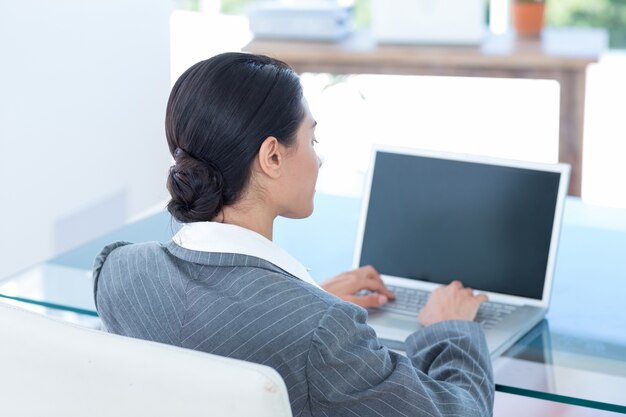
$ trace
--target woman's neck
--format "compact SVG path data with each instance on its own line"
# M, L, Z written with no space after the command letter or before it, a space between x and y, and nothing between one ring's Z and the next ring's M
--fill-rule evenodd
M213 220L223 223L236 225L253 231L260 234L270 240L273 238L273 222L277 215L268 212L263 205L246 204L245 200L232 205L224 207L218 216Z

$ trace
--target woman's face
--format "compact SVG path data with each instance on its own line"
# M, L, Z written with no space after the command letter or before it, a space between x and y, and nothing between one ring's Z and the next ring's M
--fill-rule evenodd
M280 216L291 218L302 218L310 216L313 211L313 201L318 173L321 163L314 148L315 140L315 129L316 123L304 98L303 103L305 116L298 129L295 144L288 151L285 159L284 174L283 178L284 183Z

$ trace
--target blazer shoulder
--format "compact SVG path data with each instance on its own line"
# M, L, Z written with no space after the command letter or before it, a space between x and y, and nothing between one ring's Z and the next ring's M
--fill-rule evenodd
M106 245L95 258L93 267L94 277L95 279L99 275L107 259L113 256L119 258L117 259L129 258L133 256L147 255L150 253L160 252L165 253L163 245L158 242L149 242L137 244L125 241L119 241Z
M98 282L105 267L107 260L115 259L122 262L130 261L138 256L145 256L151 253L155 254L160 252L164 254L165 252L162 244L157 242L149 242L137 244L125 241L118 241L107 245L103 248L95 258L92 273L94 296L97 300L97 296Z

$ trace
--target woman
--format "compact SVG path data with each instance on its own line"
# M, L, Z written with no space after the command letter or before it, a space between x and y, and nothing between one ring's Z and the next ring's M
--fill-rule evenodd
M314 190L320 163L315 152L315 122L304 99L298 76L284 63L267 57L229 52L194 65L182 75L173 88L167 107L166 136L174 161L166 184L172 197L167 210L184 225L170 243L128 244L120 241L105 248L96 261L94 273L96 304L104 325L110 332L161 342L269 365L279 371L287 386L294 416L491 415L493 399L493 383L489 356L480 326L471 321L485 296L475 296L458 282L436 290L418 318L426 326L406 339L406 357L384 348L366 322L367 311L356 305L377 306L394 297L371 266L338 276L319 287L301 264L271 242L275 217L305 218L312 213ZM371 291L366 297L354 295L363 288Z

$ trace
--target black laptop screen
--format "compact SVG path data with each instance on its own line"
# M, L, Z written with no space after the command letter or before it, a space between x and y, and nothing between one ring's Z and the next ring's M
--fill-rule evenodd
M537 299L542 298L560 180L560 173L377 151L361 251L360 265L372 265L383 274L445 284L455 279L461 280L467 286L482 290Z

